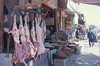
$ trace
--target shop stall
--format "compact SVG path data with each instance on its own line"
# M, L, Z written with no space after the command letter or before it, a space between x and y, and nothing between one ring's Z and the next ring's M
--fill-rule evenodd
M10 55L11 61L11 65L14 66L41 66L50 66L54 65L54 61L52 61L56 58L60 58L58 59L64 58L68 58L73 53L75 53L75 50L78 45L74 43L69 42L69 35L67 34L66 33L67 26L71 28L72 26L73 14L69 14L63 9L66 9L67 5L67 0L63 1L60 0L58 3L58 0L41 0L43 1L37 0L19 0L17 1L11 0L12 1L6 0L5 1L4 3L6 3L5 5L8 11L8 20L4 25L7 23L9 23L8 27L7 25L7 35L6 33L7 37L3 40L5 41L6 39L6 43L4 43L4 46L7 46L3 48L3 52L6 53L7 53L5 57L5 58L9 57L9 53ZM70 31L70 29L67 30L68 31ZM61 2L62 5L60 5ZM62 6L66 5L65 6L65 7ZM11 56L12 54L12 58ZM59 4L59 7L58 5Z
M53 29L55 28L54 15L54 11L55 7L57 7L58 6L52 5L54 4L53 0L49 2L49 0L39 1L31 1L25 0L24 2L24 0L20 2L21 1L13 1L13 0L11 1L5 0L5 5L8 10L9 14L8 12L8 23L11 25L8 25L7 35L6 33L7 37L4 40L8 41L4 44L7 47L3 48L4 51L2 52L7 52L7 55L4 57L9 57L9 53L11 55L12 53L12 59L11 63L15 66L21 66L25 65L26 66L31 63L33 63L33 65L38 66L40 65L45 66L49 66L50 64L49 60L47 59L52 57L49 57L50 52L51 52L48 46L45 46L44 44L46 36L46 27L50 26L51 35L53 31L52 29L53 26ZM50 24L48 23L51 22L47 20L51 20L52 24ZM53 6L54 8L49 7L52 6ZM42 63L45 62L44 64ZM53 23L52 21L53 19ZM54 25L52 26L50 25ZM7 6L8 5L10 6Z

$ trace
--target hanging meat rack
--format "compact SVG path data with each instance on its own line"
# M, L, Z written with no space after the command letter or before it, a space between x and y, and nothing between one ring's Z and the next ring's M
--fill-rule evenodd
M31 7L35 7L42 4L47 2L51 0L42 0L44 1L36 2L29 4L22 5L14 6L10 17L10 23L11 21L9 28L9 32L11 30L12 20L13 15L14 17L14 12L17 10L27 12L31 12L39 14L43 14L44 13L37 12L34 8L32 9L27 9L25 8ZM7 49L7 53L6 57L9 57L9 52L10 42L11 34L8 34ZM44 17L48 14L48 10L44 16Z

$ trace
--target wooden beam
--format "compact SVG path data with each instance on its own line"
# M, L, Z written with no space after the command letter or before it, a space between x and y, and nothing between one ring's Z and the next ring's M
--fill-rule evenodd
M0 51L2 51L3 47L3 0L0 0Z
M38 2L34 2L30 4L20 5L22 6L17 6L14 8L22 8L29 7L33 7L46 2L51 1L49 0L45 0Z
M60 16L59 9L55 9L54 14L54 24L56 25L55 28L56 26L56 30L58 33L60 22Z

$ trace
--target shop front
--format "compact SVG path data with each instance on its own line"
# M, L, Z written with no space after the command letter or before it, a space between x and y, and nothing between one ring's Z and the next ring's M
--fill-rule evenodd
M19 1L12 1L14 0L10 1L6 0L3 2L7 4L4 4L7 8L9 13L8 13L7 17L8 15L8 21L4 24L9 23L8 27L7 25L8 31L6 35L8 36L5 39L4 37L4 42L5 40L8 41L4 44L0 44L0 46L3 51L3 53L1 54L0 55L3 55L2 58L3 59L0 63L2 63L3 66L8 64L4 63L6 64L3 63L5 59L6 59L5 63L6 62L9 60L9 62L11 61L11 63L9 63L9 65L14 66L21 66L25 65L26 66L28 65L33 66L31 65L40 66L38 65L45 66L49 66L50 64L48 58L48 54L50 51L50 49L46 47L45 48L44 42L45 44L46 32L46 27L48 30L48 26L51 26L50 31L53 32L53 28L56 32L55 25L56 25L55 22L55 18L54 20L55 16L54 17L55 13L55 8L57 8L57 2L53 0L50 0L50 3L49 0L37 1L38 0L34 1L26 0L21 0L21 2ZM4 16L3 15L0 11L0 17ZM7 60L8 55L10 56L10 59ZM0 4L1 5L4 5L2 4L1 3L0 1ZM5 58L4 59L4 54L5 56ZM1 6L0 6L1 8L3 7ZM2 10L4 9L0 10L3 12ZM4 21L0 22L2 23ZM1 33L3 33L2 31ZM4 53L8 53L6 54ZM8 5L10 6L7 6ZM1 25L3 24L0 24ZM4 47L5 46L7 47Z
M22 65L29 66L50 66L54 65L54 59L57 58L68 58L74 51L77 45L75 43L71 43L71 45L68 41L68 37L69 37L66 33L66 31L70 31L72 26L73 16L74 18L73 14L66 10L67 6L67 0L41 0L43 1L37 0L20 0L22 1L15 0L17 1L12 0L10 1L6 0L3 2L7 4L4 5L7 7L8 11L8 20L4 25L7 23L9 23L7 27L8 29L6 33L7 37L3 39L7 41L7 42L3 44L1 44L2 50L3 48L3 52L4 53L0 54L2 57L0 57L0 58L5 59L1 61L2 65L5 66L8 64L10 65L8 66L24 66ZM3 16L0 12L0 17ZM6 46L5 49L2 45ZM7 64L5 63L4 62L4 61L8 63ZM64 31L64 32L62 31L63 29ZM11 58L6 58L9 57ZM8 5L10 6L7 6Z

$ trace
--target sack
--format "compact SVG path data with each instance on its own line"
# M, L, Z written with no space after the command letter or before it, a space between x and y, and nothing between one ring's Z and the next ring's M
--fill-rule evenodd
M69 56L67 55L63 52L64 51L58 50L56 51L56 55L62 57L63 58L67 58Z
M69 56L70 54L71 56L71 52L66 48L63 48L62 50L65 54Z
M75 46L66 46L72 49L75 49L77 47Z
M66 47L63 49L65 49L70 52L70 53L74 51L74 49L72 48Z

